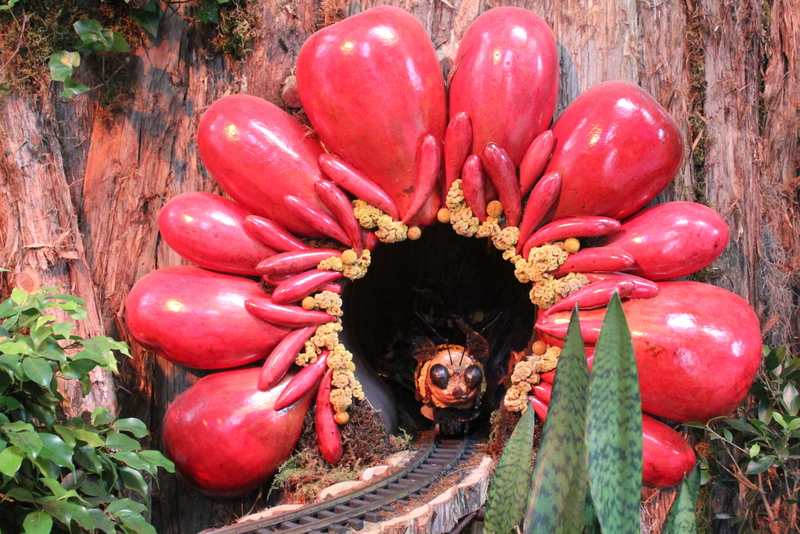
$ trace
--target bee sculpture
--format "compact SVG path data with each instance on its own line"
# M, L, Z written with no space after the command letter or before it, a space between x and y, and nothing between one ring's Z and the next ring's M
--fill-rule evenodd
M488 342L463 321L459 321L459 326L466 335L466 346L447 344L436 345L429 339L422 339L413 354L417 364L415 375L416 398L423 403L421 414L434 422L440 433L446 435L461 434L469 430L469 423L479 416L482 397L486 390L486 381L483 363L489 352Z

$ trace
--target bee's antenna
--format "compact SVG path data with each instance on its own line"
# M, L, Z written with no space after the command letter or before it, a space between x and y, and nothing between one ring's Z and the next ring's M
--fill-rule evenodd
M449 343L449 340L441 335L435 328L435 327L428 322L419 312L415 310L415 314L420 321L428 327L437 339L444 340L445 344Z

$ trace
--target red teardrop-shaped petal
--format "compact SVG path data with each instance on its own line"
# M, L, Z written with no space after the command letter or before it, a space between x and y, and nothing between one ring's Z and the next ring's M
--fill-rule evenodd
M200 369L219 369L240 366L266 357L289 330L268 324L255 318L245 309L244 302L249 299L266 297L259 284L249 279L207 271L196 267L183 266L160 269L147 274L135 284L128 296L125 308L127 326L134 338L146 348L177 364Z
M446 106L444 81L434 48L426 32L413 16L401 9L389 6L379 6L334 24L312 35L301 48L297 63L298 90L305 110L316 132L328 148L370 178L392 197L402 216L408 211L413 193L417 154L424 137L430 134L442 143L446 124ZM433 224L440 201L434 193L417 217L412 218L411 224Z
M680 277L696 272L710 265L720 256L727 246L729 231L721 216L706 206L691 202L670 202L645 209L626 220L618 231L602 239L602 244L620 248L630 253L637 263L626 271L653 280L661 280Z
M288 459L301 434L304 418L314 397L312 391L287 408L277 411L273 409L274 402L291 378L288 374L278 385L267 391L259 391L257 387L260 368L221 372L204 377L176 398L166 412L162 436L166 455L175 463L176 470L183 480L204 494L219 498L239 496L256 487L277 471L281 464Z
M217 100L203 115L198 130L198 150L204 164L225 192L251 213L269 218L295 234L320 237L319 233L304 223L284 207L283 196L292 195L303 199L328 213L314 192L314 182L321 177L317 161L323 149L318 140L309 134L308 130L285 112L267 101L249 95L231 95Z
M562 189L554 219L577 215L598 215L621 219L640 209L659 193L676 175L683 157L683 143L681 133L674 120L659 103L640 87L627 82L615 81L599 84L578 96L559 117L552 128L555 144L554 154L545 172L559 171L562 175Z
M451 117L464 111L473 123L473 153L481 153L487 143L494 143L507 151L515 165L519 166L528 147L535 138L549 127L556 103L559 80L559 63L555 40L551 31L543 19L531 11L514 7L500 7L487 11L476 19L465 32L454 63L455 69L449 88Z
M158 221L159 230L166 241L179 255L201 267L221 272L251 276L259 276L256 266L259 262L276 253L251 237L244 227L244 221L249 213L233 201L217 195L203 192L189 192L173 197L162 208Z
M680 422L708 420L713 417L725 415L735 409L747 393L762 359L762 342L758 319L748 303L733 293L716 286L695 282L659 282L659 294L652 298L623 301L622 305L631 333L639 371L643 412ZM606 309L580 311L581 325L585 338L596 338ZM571 312L559 312L538 320L537 325L553 332L553 325L565 333ZM554 341L553 337L547 336L547 341Z

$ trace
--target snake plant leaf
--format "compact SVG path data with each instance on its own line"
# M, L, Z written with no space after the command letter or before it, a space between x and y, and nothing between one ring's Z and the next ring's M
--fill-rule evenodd
M507 534L521 523L527 502L528 494L530 487L531 460L533 448L535 420L534 410L529 407L521 417L508 441L498 462L493 481L488 494L484 524L485 532L497 534Z
M637 369L630 332L624 315L619 297L616 293L608 306L595 352L589 395L587 439L590 483L593 500L600 525L603 532L619 534L638 534L640 530L639 504L642 478L642 412Z
M523 525L524 534L572 534L582 532L585 518L584 510L588 488L588 479L586 463L586 408L589 380L588 366L577 311L572 314L566 339L559 362L546 421L532 476L531 491Z
M678 494L669 511L663 527L662 534L697 534L696 517L696 509L700 484L700 467L698 462L688 477L684 478Z

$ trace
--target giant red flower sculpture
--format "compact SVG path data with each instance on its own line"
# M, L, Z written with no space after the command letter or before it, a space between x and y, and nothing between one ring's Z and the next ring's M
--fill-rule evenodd
M177 364L204 369L226 369L264 361L263 366L215 373L201 380L175 400L165 416L164 447L184 479L203 492L225 496L245 493L273 474L292 451L312 402L321 452L331 464L339 461L343 451L337 424L345 424L350 403L364 396L350 352L340 341L341 279L358 280L367 271L375 245L417 238L424 226L444 222L465 237L488 238L514 266L518 280L531 286L531 298L540 310L535 327L542 342L530 354L519 355L504 402L510 410L521 409L533 393L547 400L539 381L551 381L572 306L579 305L584 336L589 346L595 341L605 307L614 291L619 292L633 334L645 412L679 422L704 420L733 411L746 393L761 359L761 341L757 318L745 301L724 289L695 282L667 281L705 268L723 252L729 235L721 217L698 203L674 202L643 209L674 177L685 154L680 129L666 111L640 87L626 82L603 82L580 95L551 126L558 85L558 59L553 35L539 16L518 8L495 8L478 17L463 37L447 89L430 39L412 15L393 7L377 7L315 33L304 45L296 62L299 94L315 135L273 104L245 95L222 97L205 112L198 133L199 152L206 167L233 201L205 193L184 193L167 202L158 221L162 235L177 252L198 266L160 269L137 281L126 303L128 328L141 344ZM674 485L694 466L694 453L670 427L644 414L644 483L652 485ZM434 364L420 383L446 384L448 370ZM474 388L481 380L479 365L471 364L464 375ZM319 249L307 238L326 238L339 244ZM583 237L597 246L580 247Z

